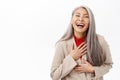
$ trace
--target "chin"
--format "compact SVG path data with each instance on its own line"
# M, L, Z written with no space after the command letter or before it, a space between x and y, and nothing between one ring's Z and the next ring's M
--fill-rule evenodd
M78 31L78 33L85 33L87 31Z
M88 30L86 29L78 29L77 32L82 33L84 33Z

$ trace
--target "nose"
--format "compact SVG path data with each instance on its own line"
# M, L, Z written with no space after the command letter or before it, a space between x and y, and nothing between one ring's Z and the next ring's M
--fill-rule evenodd
M78 20L83 21L83 17L82 16L78 18L80 19Z

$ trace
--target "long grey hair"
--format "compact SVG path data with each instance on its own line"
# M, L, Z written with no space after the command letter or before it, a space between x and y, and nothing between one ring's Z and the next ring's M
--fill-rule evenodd
M72 16L73 16L75 11L80 8L82 8L86 9L89 15L90 20L89 27L87 31L86 39L87 47L87 51L88 49L87 54L87 61L91 64L95 66L99 66L102 65L105 60L105 56L103 52L103 50L98 40L97 33L96 35L95 22L94 17L92 12L88 7L84 6L82 6L75 8L73 11ZM65 33L58 42L61 41L63 41L68 40L72 38L74 33L74 28L73 30L72 24L70 24L66 32Z

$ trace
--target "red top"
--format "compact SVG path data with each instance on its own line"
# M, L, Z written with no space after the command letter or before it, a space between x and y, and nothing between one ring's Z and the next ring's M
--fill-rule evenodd
M83 37L78 39L74 34L74 39L77 47L83 42L85 41L85 36ZM82 56L79 58L82 59Z
M74 39L77 47L83 42L85 41L85 36L81 38L78 39L74 34Z

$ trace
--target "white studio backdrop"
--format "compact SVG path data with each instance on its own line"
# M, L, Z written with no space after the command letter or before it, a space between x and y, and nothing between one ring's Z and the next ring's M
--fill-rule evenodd
M104 76L104 80L120 80L119 73L120 75L120 61L119 63L120 56L119 52L120 44L120 36L119 38L120 30L119 32L120 26L120 9L119 0L0 0L0 80L51 80L50 75L50 69L52 61L54 54L55 46L54 46L56 41L60 38L67 28L68 25L70 21L72 10L76 7L82 5L86 5L91 8L94 14L96 22L96 27L97 33L103 35L108 42L110 47L113 60L114 63L112 68L109 73Z

